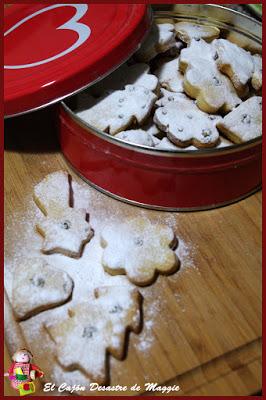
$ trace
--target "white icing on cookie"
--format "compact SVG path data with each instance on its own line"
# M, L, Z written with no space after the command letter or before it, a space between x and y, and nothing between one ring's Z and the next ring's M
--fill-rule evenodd
M115 135L115 137L131 143L137 144L145 146L153 147L155 146L155 142L157 142L155 137L141 129L135 129L137 130L133 130L123 131Z
M179 58L175 58L175 59L169 61L169 60L163 61L165 60L161 60L160 65L155 71L154 74L157 76L161 86L171 91L176 92L183 92L183 75L179 70Z
M209 115L199 110L193 101L188 99L175 99L175 101L166 102L164 106L157 109L154 116L154 120L161 130L163 130L171 141L178 146L185 147L191 145L198 147L211 147L215 146L219 138L219 134L216 128L216 123L220 120L218 116Z
M126 129L129 125L135 121L141 124L149 115L157 97L152 91L141 86L135 85L127 85L124 90L119 90L95 100L94 105L83 111L77 112L78 117L79 117L92 126L102 131L107 132L113 135Z
M148 220L140 217L132 219L125 223L121 223L119 227L116 225L107 225L103 230L101 234L101 242L104 249L102 263L106 271L111 274L126 274L129 280L135 284L142 286L150 284L156 276L156 273L171 273L177 270L178 266L178 260L174 252L171 248L176 239L173 230L166 226L158 224L153 224Z
M52 321L45 324L45 327L51 337L56 344L56 357L60 365L66 369L73 370L73 364L76 370L80 370L94 382L101 384L105 383L107 379L107 352L119 359L123 358L125 347L125 332L128 330L138 333L140 330L140 293L135 289L130 289L126 286L101 287L95 291L95 299L74 305L69 310L69 317L61 322Z
M86 220L86 210L82 209L67 208L57 205L50 209L46 218L39 222L36 226L37 231L42 235L44 239L42 247L42 252L46 254L60 253L72 257L77 258L81 256L82 251L84 244L88 242L93 235L93 232L90 225Z
M235 88L240 92L245 90L245 86L251 78L253 74L254 70L254 65L252 57L250 53L235 44L228 41L224 39L216 39L212 44L215 49L217 53L216 62L219 69L230 78Z
M262 135L262 98L258 96L255 96L250 98L241 104L227 115L222 120L218 122L217 126L229 139L235 143L242 143L260 136Z
M94 85L89 89L91 93L96 96L100 96L109 91L118 90L122 90L126 85L131 84L135 85L142 86L152 91L156 90L158 83L158 79L154 75L150 73L150 68L147 64L143 63L139 63L131 65L124 64L119 68L98 83Z
M219 37L220 31L217 27L212 26L208 25L201 25L189 22L182 21L175 24L175 28L177 35L177 37L183 41L184 42L190 44L193 39L196 40L204 39L206 42L210 42L214 39Z
M253 58L254 70L252 77L251 83L253 88L258 91L259 90L261 89L262 85L262 59L260 55L256 54L251 58Z
M14 312L17 320L23 320L42 311L64 304L71 297L73 286L73 282L68 274L55 268L42 259L40 258L24 258L19 261L16 267L16 271L13 275L12 284L12 295L11 300Z
M148 36L143 43L140 48L135 54L135 56L139 61L148 62L158 54L164 52L174 46L176 42L175 37L174 25L169 23L165 23L159 24L154 23Z

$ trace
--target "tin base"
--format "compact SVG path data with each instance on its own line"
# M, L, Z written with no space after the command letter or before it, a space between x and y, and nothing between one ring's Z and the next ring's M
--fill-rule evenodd
M244 199L254 194L262 188L262 185L258 185L257 187L245 194L239 197L226 202L214 204L208 206L194 207L188 207L180 208L170 207L166 207L154 205L142 203L119 196L106 190L95 184L88 179L83 176L71 163L65 156L64 158L67 163L74 172L85 182L98 191L114 199L125 203L134 206L153 210L169 212L183 212L204 211L214 209L226 206L235 203Z

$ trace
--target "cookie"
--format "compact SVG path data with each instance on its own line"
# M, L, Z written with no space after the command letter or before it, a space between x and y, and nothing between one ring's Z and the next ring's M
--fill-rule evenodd
M259 91L262 87L262 59L260 55L256 54L253 57L254 70L251 81L252 87L257 91Z
M189 107L195 107L195 102L188 98L185 94L181 93L172 92L162 88L161 87L160 92L161 97L156 101L155 105L159 107L162 107L166 105L170 102L177 101L177 102L181 102Z
M131 84L142 86L152 91L156 90L158 85L158 81L157 77L150 73L150 68L147 64L143 63L139 63L131 65L124 64L119 68L98 83L94 85L90 88L90 93L95 96L101 96L109 91L118 90L123 90L126 85Z
M93 231L89 223L86 219L87 217L87 213L85 209L66 208L59 205L55 205L49 212L46 218L37 223L36 229L44 238L41 251L45 254L50 254L59 253L73 258L77 258L81 257L84 245L89 242L93 235Z
M223 39L216 39L212 44L216 51L216 63L220 71L229 77L239 94L245 93L247 85L253 74L254 70L254 65L252 57L250 53L233 43L227 40Z
M156 138L159 138L163 136L164 134L157 126L153 121L153 115L152 117L151 115L145 123L145 124L141 126L142 131L143 130L150 135L151 135Z
M257 53L262 54L262 45L258 43L252 38L243 35L243 33L239 33L233 30L231 30L226 34L226 39L244 49L247 51L251 52L253 54Z
M73 287L73 282L70 276L63 271L56 269L41 258L26 258L19 261L13 276L12 285L12 301L13 311L17 320L19 321L24 320L42 311L50 309L66 303L71 298Z
M121 361L125 355L125 340L127 331L132 331L139 334L141 327L141 313L140 315L141 298L140 293L135 289L130 289L126 286L114 286L110 287L101 287L95 290L95 299L90 302L85 301L76 305L69 309L69 317L59 322L56 321L45 324L45 328L56 345L56 359L60 366L69 371L79 370L94 382L101 384L107 383L108 377L108 361L107 352Z
M173 143L166 137L164 137L155 147L158 149L162 150L177 151L194 151L198 150L198 148L192 145L189 146L185 148L178 146L177 146ZM215 147L215 148L219 148L226 147L233 145L233 143L226 139L221 136L220 136L217 144Z
M198 64L203 59L211 62L212 63L215 61L216 53L214 48L203 40L196 41L193 38L190 44L187 48L182 49L179 59L179 68L184 74L188 66L195 64L194 63Z
M137 130L133 130L123 131L114 136L115 137L128 142L144 146L154 147L157 142L158 144L158 139L150 134L141 129L135 129Z
M218 129L230 140L234 143L242 143L260 136L262 135L262 98L258 96L255 96L250 98L241 104L236 108L228 114L220 121L217 124Z
M36 230L42 235L44 239L42 247L42 253L47 254L60 253L75 258L79 258L82 254L84 246L92 237L94 232L88 221L88 214L86 210L82 208L72 208L75 203L75 191L78 191L78 186L74 181L72 185L72 179L70 175L63 171L60 171L47 175L34 189L34 201L46 217L36 224Z
M113 135L124 130L134 122L143 123L148 117L157 98L157 96L150 90L138 85L127 85L124 90L117 90L98 99L95 99L93 103L91 103L91 98L88 99L88 109L77 112L78 117L95 128Z
M71 177L67 172L62 171L58 171L48 175L38 184L34 188L34 192L33 197L35 202L40 209L45 216L55 205L59 204L63 207L69 207L70 203L70 192L69 188Z
M185 92L192 98L196 99L197 105L200 109L208 113L214 113L218 112L225 113L230 111L242 102L238 96L231 82L228 77L222 74L214 63L204 59L200 59L192 63L186 70L183 84Z
M162 87L174 92L183 92L183 75L179 70L179 58L176 58L172 60L167 59L165 60L161 60L160 65L155 71L154 73L157 77Z
M159 24L153 23L151 30L149 34L142 44L139 50L135 54L134 56L138 61L147 62L154 58L157 54L162 53L174 46L176 42L175 38L175 34L174 25L170 23L163 23Z
M214 147L217 143L219 139L219 133L216 128L216 124L220 118L219 116L209 115L201 111L192 100L187 99L182 96L178 99L178 95L173 101L165 100L163 107L159 107L155 112L154 117L154 122L158 125L160 129L166 133L169 140L178 146L185 147L192 145L198 148L203 147Z
M189 22L182 21L175 24L175 30L178 38L184 42L188 44L190 44L193 39L196 40L204 39L206 42L210 42L215 39L219 37L220 33L220 30L216 27L208 25L201 25Z
M158 273L165 274L169 274L174 272L178 269L179 261L175 253L172 248L176 244L177 240L173 231L167 226L159 224L153 224L148 220L140 217L132 219L125 223L122 223L119 227L110 224L104 228L101 234L101 244L104 249L102 259L102 263L105 270L112 275L122 274L126 274L129 280L133 283L140 286L145 286L152 283Z
M161 54L162 57L177 57L180 53L180 52L185 46L185 45L182 41L178 40L176 40L176 41L171 48L169 48L166 52L162 53Z

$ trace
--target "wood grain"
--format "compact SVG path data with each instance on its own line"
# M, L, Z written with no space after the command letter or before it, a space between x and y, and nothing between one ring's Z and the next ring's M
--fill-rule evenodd
M152 220L174 218L177 237L187 244L191 252L190 257L181 267L180 271L170 277L160 277L155 284L145 289L144 304L144 330L140 336L131 335L127 358L122 363L111 358L111 384L130 385L137 383L142 386L147 382L155 382L162 383L183 376L184 393L215 395L223 393L244 395L256 386L260 386L260 378L256 375L260 368L260 350L250 347L250 358L234 368L234 351L256 342L261 336L261 196L260 192L242 201L226 207L210 211L183 213L168 213L141 209L117 201L97 192L88 186L91 196L91 207L96 214L102 208L119 213L121 220L126 220L129 216L143 214ZM12 241L11 221L15 212L23 216L28 206L27 202L35 185L49 173L61 169L70 171L75 180L80 181L66 163L60 152L56 138L53 109L50 109L7 122L5 134L5 198L6 252L11 258L15 245ZM139 344L145 335L145 317L152 308L155 299L159 299L156 321L152 329L153 340L149 351L143 352ZM232 359L229 364L228 357L216 370L216 361L228 353L232 353ZM204 368L192 378L184 378L189 372ZM202 370L206 374L213 378L202 378ZM42 360L37 358L36 363L42 366ZM209 365L206 373L204 365Z

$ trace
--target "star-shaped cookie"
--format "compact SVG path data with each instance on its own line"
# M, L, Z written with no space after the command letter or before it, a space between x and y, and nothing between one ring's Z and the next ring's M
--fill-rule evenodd
M82 209L75 209L70 207L66 208L59 205L54 205L53 209L50 209L49 213L46 218L39 222L36 226L37 231L42 235L44 239L42 247L42 252L46 254L60 253L70 257L77 258L81 257L82 250L85 244L90 240L93 235L93 231L90 225L86 220L86 210Z

